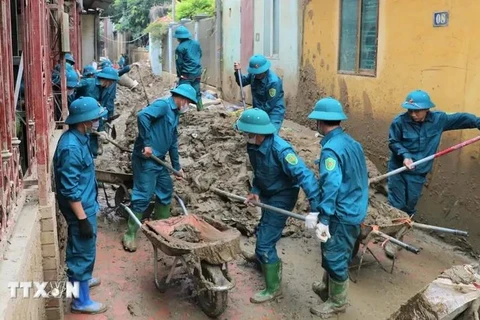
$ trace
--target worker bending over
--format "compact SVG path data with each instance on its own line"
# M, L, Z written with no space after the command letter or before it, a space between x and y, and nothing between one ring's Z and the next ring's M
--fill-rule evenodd
M177 128L179 120L179 115L187 111L190 103L197 103L196 91L189 84L183 84L170 91L173 96L157 100L139 112L137 116L138 126L138 135L135 143L132 157L133 179L133 190L131 202L131 208L135 216L140 220L147 209L154 193L156 197L153 220L165 219L170 217L170 207L173 190L173 186L169 171L163 166L149 158L153 155L164 161L168 151L173 168L183 174L179 159ZM136 252L136 235L138 227L133 219L129 217L128 228L123 237L122 241L125 251Z
M108 307L90 299L89 288L100 284L100 280L92 277L96 253L97 225L96 215L99 210L97 186L93 157L89 148L89 133L102 116L106 116L106 110L100 106L95 99L88 97L81 97L70 104L68 117L64 122L70 126L68 130L62 134L55 152L53 160L57 200L59 208L65 218L68 225L68 237L66 249L66 262L69 281L74 282L79 281L79 297L73 299L70 310L74 313L84 313L93 314L105 312Z
M183 26L180 26L175 30L174 37L178 39L179 43L175 51L175 60L178 80L178 84L189 84L195 89L197 96L197 110L203 110L203 105L201 97L201 90L200 86L202 71L201 61L202 55L202 50L199 42L191 39L191 34L187 28Z
M308 118L317 121L317 129L324 137L320 143L322 147L319 165L321 195L320 199L318 217L312 212L307 219L317 218L316 233L321 242L322 260L324 271L322 282L317 282L312 285L313 291L317 293L324 302L319 306L310 308L313 314L326 318L345 312L347 305L347 296L349 279L348 266L356 240L360 234L360 225L364 220L367 214L369 190L368 185L368 177L365 156L361 145L344 131L340 126L341 121L347 119L340 102L332 98L325 98L318 101ZM313 224L307 223L307 228Z
M390 127L389 136L389 146L391 153L388 165L388 172L406 166L409 170L388 178L388 201L394 207L405 212L412 217L416 212L416 206L420 198L422 189L426 179L426 175L433 169L433 161L429 161L414 167L412 163L436 153L440 143L443 131L474 128L480 129L480 118L472 114L466 113L447 113L439 111L430 111L435 105L426 91L416 90L409 93L401 106L408 111L395 117ZM385 252L389 258L394 258L398 247L387 241ZM407 228L399 231L396 237L401 240Z
M282 125L285 115L285 107L283 85L282 81L271 69L270 71L271 62L262 55L255 55L250 58L248 70L248 74L245 76L242 75L241 82L243 86L250 85L253 99L253 107L261 109L267 113L278 134ZM237 84L240 85L239 71L241 68L241 64L235 61L234 66L235 73L234 73Z
M290 211L294 208L297 201L300 185L309 199L312 210L316 209L320 196L318 182L313 172L308 169L302 159L297 156L291 145L277 135L273 134L277 131L266 112L257 108L244 111L236 124L236 128L245 134L247 142L247 150L254 173L253 185L250 193L247 198L246 203L252 205L250 201L260 201L266 204ZM255 253L261 265L265 280L265 289L255 294L249 299L253 303L263 303L281 295L282 264L277 254L276 244L281 237L286 221L288 217L262 208L262 216L257 229L257 237Z

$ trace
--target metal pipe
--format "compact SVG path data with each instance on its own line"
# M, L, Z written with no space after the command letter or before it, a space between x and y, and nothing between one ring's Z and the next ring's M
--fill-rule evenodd
M243 107L243 109L246 110L245 96L243 86L242 80L242 76L241 69L238 69L237 73L238 73L240 88L242 101Z
M423 230L428 230L451 234L458 236L461 236L468 237L468 232L466 231L441 227L413 222L413 227L416 228Z
M194 27L194 38L197 42L198 41L199 27L199 20L195 20Z
M420 250L399 240L384 233L377 230L374 230L371 232L401 247L410 252L417 254L421 251Z
M251 205L252 204L258 207L259 207L285 215L299 220L305 221L306 217L302 215L298 214L282 209L262 203L254 201L251 201ZM214 192L218 194L223 195L230 198L242 201L246 201L246 198L241 196L236 195L219 189L214 187L209 188Z

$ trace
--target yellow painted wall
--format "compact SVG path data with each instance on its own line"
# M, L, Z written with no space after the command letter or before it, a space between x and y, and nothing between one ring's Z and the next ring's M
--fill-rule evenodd
M312 0L305 6L302 66L304 70L312 70L316 78L316 85L327 95L333 95L346 104L349 117L347 128L354 137L361 141L372 160L384 171L383 165L388 157L388 128L394 116L402 111L400 105L409 91L420 88L429 92L438 109L449 112L468 112L480 115L480 0L380 0L379 19L377 77L367 77L337 74L339 37L340 0ZM419 216L439 225L454 225L470 229L476 243L480 242L480 191L477 186L480 181L480 143L436 161L432 178L424 192ZM442 147L448 146L479 134L478 130L465 130L458 132L443 134ZM434 11L449 11L450 21L447 27L432 27ZM306 88L312 84L300 83Z

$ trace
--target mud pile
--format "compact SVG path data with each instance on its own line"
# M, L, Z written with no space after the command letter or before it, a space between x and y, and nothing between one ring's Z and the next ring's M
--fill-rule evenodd
M194 226L186 224L174 228L176 229L170 234L171 237L188 242L193 243L197 243L202 242L201 232L197 230Z
M248 207L242 203L219 197L207 189L211 186L245 197L251 188L252 170L247 160L246 144L243 135L233 129L234 117L220 107L216 107L199 112L192 110L181 117L179 128L179 150L182 167L188 178L184 181L175 181L175 192L183 198L190 212L199 215L206 215L236 228L245 235L252 236L260 218L260 211L256 208ZM117 121L117 142L131 150L138 131L136 117L137 112L147 104L140 84L135 90L131 91L125 87L118 86L117 109L121 116ZM297 152L311 169L318 173L318 168L315 162L320 153L319 138L315 138L315 132L293 123L285 123L280 135L292 144ZM109 145L104 153L97 161L97 167L101 169L127 173L131 172L130 156ZM368 222L372 224L387 224L390 217L396 213L380 203L385 198L371 190L373 201L369 212L370 216ZM161 79L156 79L147 74L143 77L151 102L154 98L168 95L169 88L162 84ZM283 236L289 236L303 230L303 222L289 218ZM294 211L306 213L310 209L302 191ZM377 168L368 160L369 177L379 176ZM137 70L132 70L128 76L139 81ZM173 202L174 214L181 212L178 205Z

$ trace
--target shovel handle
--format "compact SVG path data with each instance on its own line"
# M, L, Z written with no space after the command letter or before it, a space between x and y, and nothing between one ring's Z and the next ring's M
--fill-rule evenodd
M457 236L461 236L468 237L468 232L466 231L441 227L413 222L413 227L416 228L424 230L429 230L444 233L452 234Z
M403 248L408 251L413 253L417 254L421 251L419 249L414 247L399 240L384 233L377 230L373 230L372 232L377 235Z
M305 221L305 216L298 214L282 209L262 203L261 202L251 201L250 203L258 207L259 207L285 215L299 220ZM209 188L214 192L220 195L221 195L234 199L238 200L243 201L243 202L247 200L245 197L240 196L224 191L214 187Z
M240 87L241 93L242 102L244 110L246 110L245 96L244 93L243 85L242 80L242 76L241 69L239 69L237 70L238 74Z

